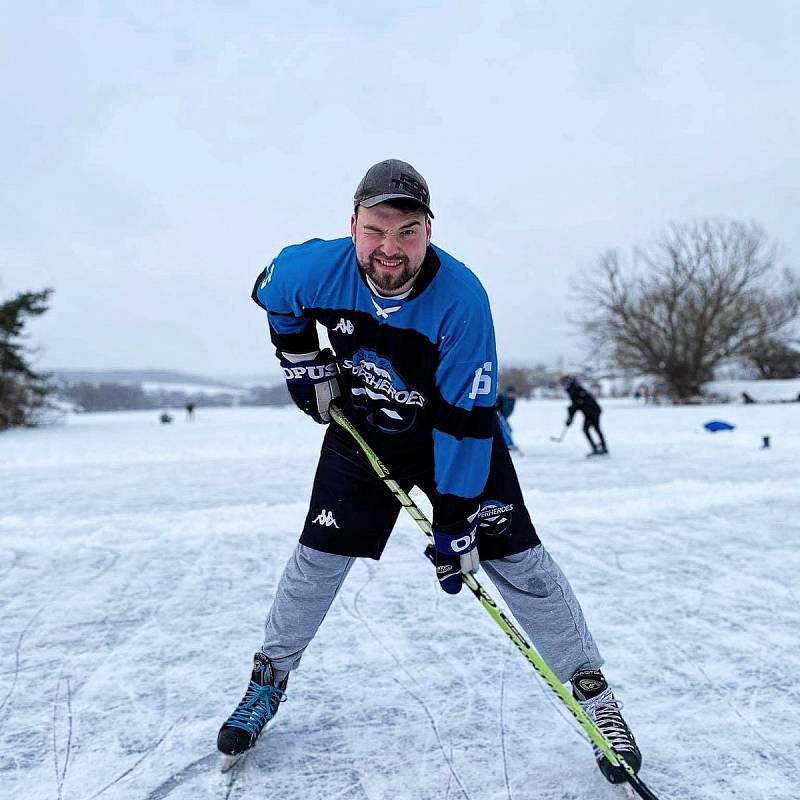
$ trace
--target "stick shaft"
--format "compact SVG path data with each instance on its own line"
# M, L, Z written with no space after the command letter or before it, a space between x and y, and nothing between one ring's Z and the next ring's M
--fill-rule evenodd
M560 699L584 729L591 740L613 766L622 766L634 777L633 771L615 751L596 724L558 678L540 654L524 637L478 581L473 574L462 574L462 580L490 615ZM433 543L432 525L423 512L393 478L387 468L360 434L334 403L330 405L331 418L350 434L358 444L377 475L387 486L429 539Z

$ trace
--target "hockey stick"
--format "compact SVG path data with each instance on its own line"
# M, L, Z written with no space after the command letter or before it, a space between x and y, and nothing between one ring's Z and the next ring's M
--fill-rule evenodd
M569 426L565 424L561 433L558 437L551 436L550 439L551 441L560 443L564 438Z
M615 750L591 718L558 678L535 648L528 642L472 574L462 574L462 581L539 674L561 700L583 728L589 738L613 766L625 768L627 781L638 795L646 800L659 800L636 775L633 770ZM362 451L376 474L395 496L433 544L433 535L431 523L422 511L392 477L388 469L335 403L331 403L329 410L332 419L351 435Z

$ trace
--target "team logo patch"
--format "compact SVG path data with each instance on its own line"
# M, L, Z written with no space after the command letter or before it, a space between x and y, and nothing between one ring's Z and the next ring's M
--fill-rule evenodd
M492 537L497 537L507 532L511 524L514 505L510 503L507 504L497 500L488 500L482 502L478 514L478 530L481 535L486 535Z
M384 308L377 303L374 298L371 298L374 308L375 306L376 313L378 317L383 319L388 320L390 314L399 311L404 307L402 305L389 307Z
M367 411L369 423L386 432L401 432L411 427L416 417L417 410L425 405L426 399L420 392L410 387L394 367L390 360L369 349L361 348L353 354L352 358L343 360L343 368L352 372L353 380L351 391L354 405Z

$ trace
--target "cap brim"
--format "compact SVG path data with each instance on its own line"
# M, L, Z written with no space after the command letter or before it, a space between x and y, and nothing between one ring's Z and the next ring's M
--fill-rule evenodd
M358 202L357 205L361 205L370 208L385 202L392 200L401 200L413 202L425 211L432 219L434 216L428 205L417 199L407 194L391 193L378 195Z

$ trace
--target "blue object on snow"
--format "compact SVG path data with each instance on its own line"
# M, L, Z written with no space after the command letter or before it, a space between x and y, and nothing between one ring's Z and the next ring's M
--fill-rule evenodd
M719 420L712 420L705 423L704 428L710 432L727 431L735 430L735 426L727 422Z

